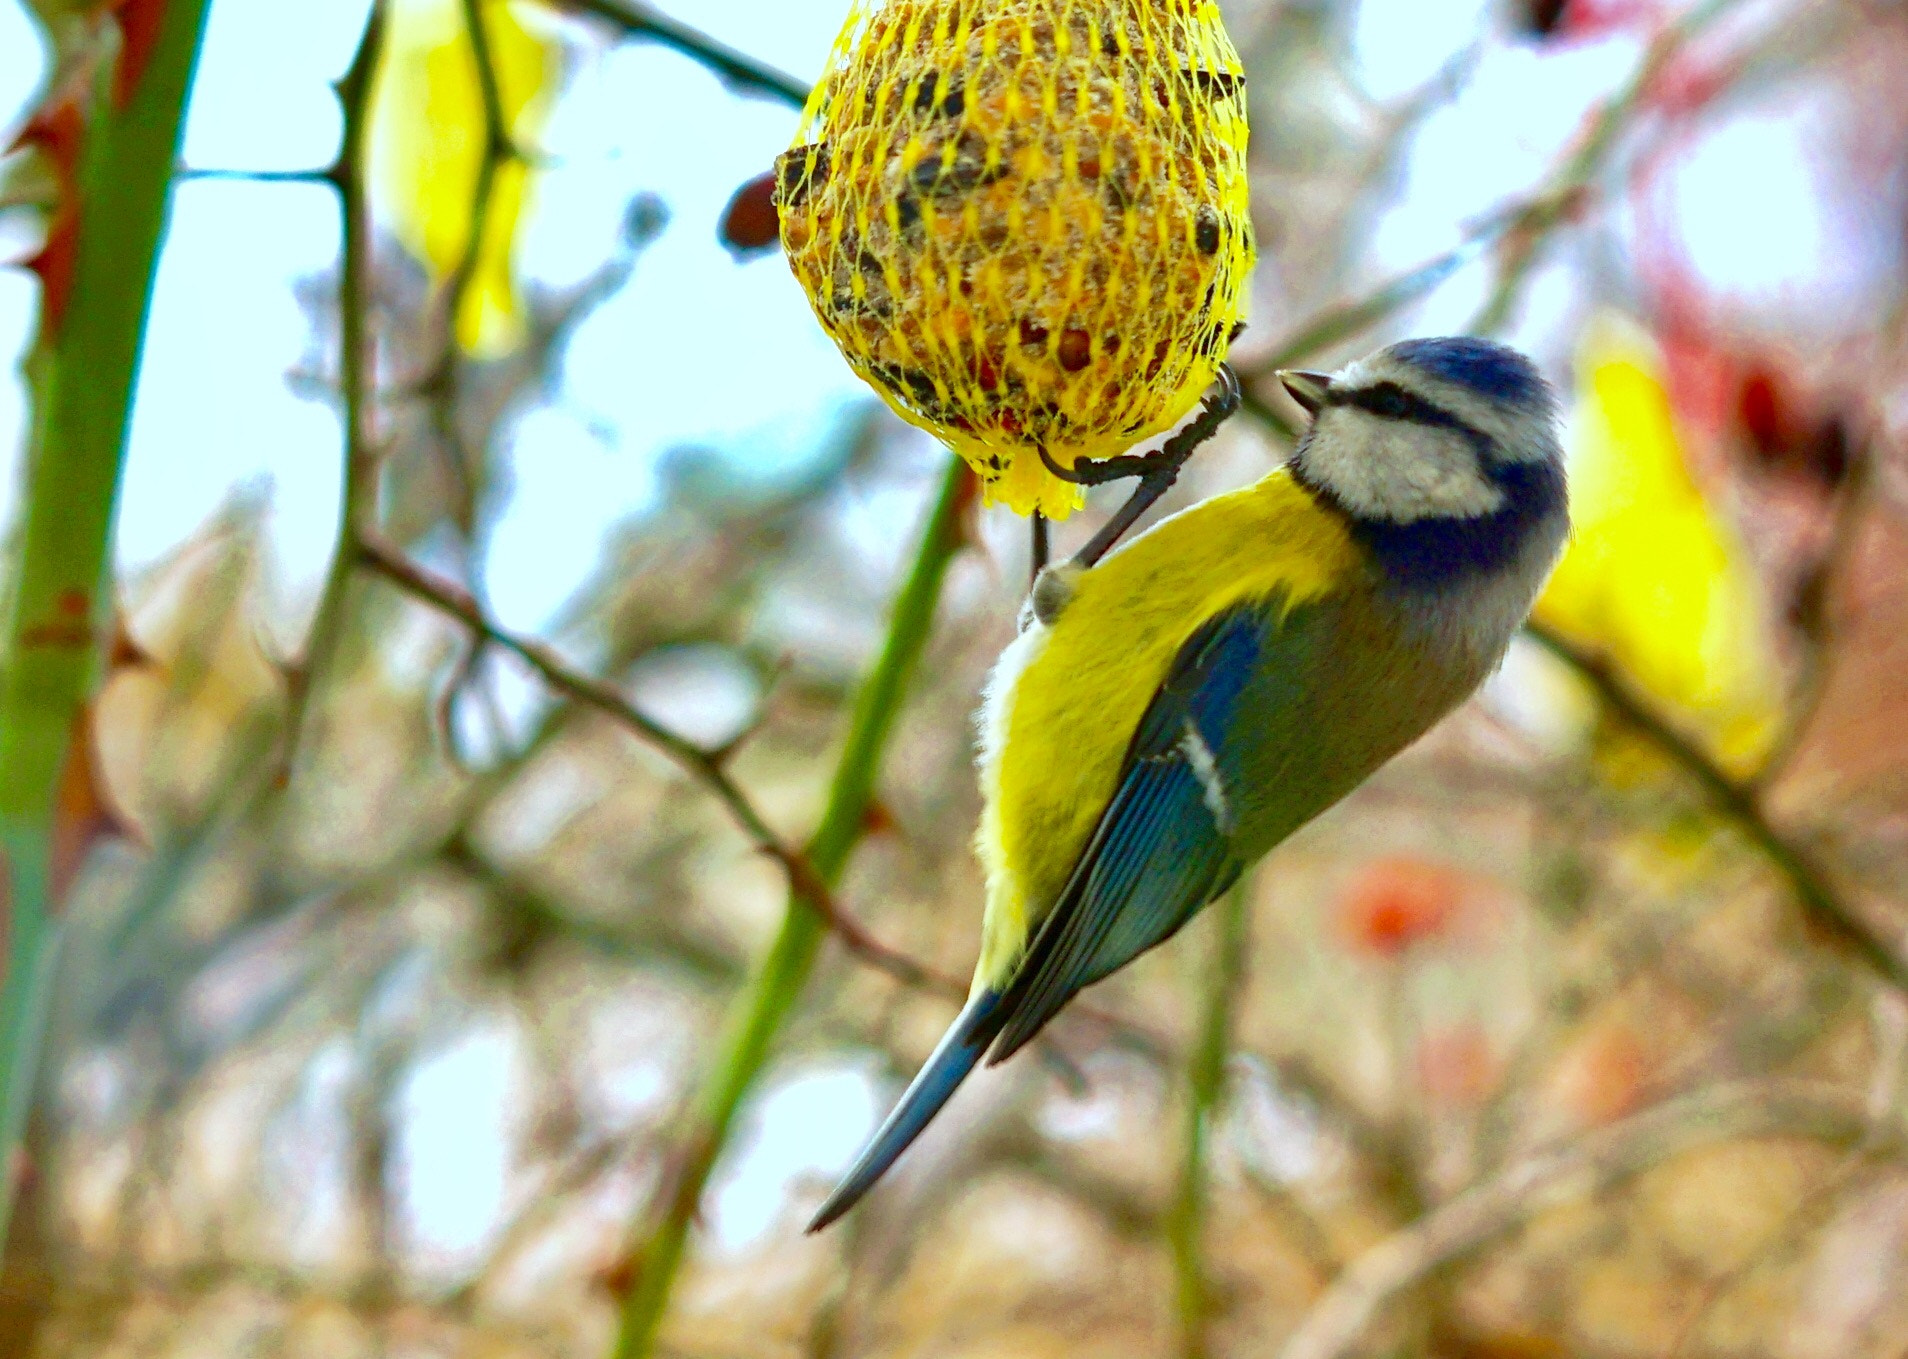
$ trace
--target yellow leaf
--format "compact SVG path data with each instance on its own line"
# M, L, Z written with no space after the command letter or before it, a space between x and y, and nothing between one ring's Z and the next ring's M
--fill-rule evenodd
M524 338L524 306L511 255L527 199L528 168L519 160L498 163L481 214L481 234L473 251L472 240L488 141L478 63L466 24L464 0L394 0L387 12L388 29L374 93L371 174L397 239L429 268L440 287L468 271L454 325L455 339L465 351L484 358L510 351ZM478 0L495 74L504 130L518 148L533 143L559 70L555 41L526 27L506 0Z
M1757 584L1735 533L1708 502L1691 474L1653 345L1634 326L1604 317L1588 328L1577 355L1578 395L1568 443L1573 529L1569 547L1537 607L1537 618L1612 659L1632 681L1678 714L1689 729L1706 737L1717 759L1741 773L1753 767L1776 735L1780 714L1778 677Z

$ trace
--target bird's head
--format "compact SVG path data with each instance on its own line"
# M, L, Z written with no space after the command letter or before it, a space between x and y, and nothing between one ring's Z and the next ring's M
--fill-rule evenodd
M1406 584L1433 586L1540 558L1546 571L1568 526L1556 397L1530 361L1514 350L1474 337L1403 340L1330 374L1284 371L1280 379L1314 419L1293 457L1292 474L1312 491L1345 514L1390 575Z

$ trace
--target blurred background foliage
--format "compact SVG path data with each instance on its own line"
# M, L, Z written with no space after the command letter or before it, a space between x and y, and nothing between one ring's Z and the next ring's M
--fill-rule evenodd
M975 506L941 450L887 416L831 353L763 235L756 190L842 17L828 0L638 6L630 0L222 0L212 5L143 360L114 541L117 633L61 825L85 855L64 903L65 939L0 1290L0 1353L41 1355L1324 1356L1882 1356L1908 1348L1908 777L1908 9L1896 0L1230 0L1226 16L1249 70L1260 269L1237 362L1258 398L1196 462L1175 504L1260 476L1289 446L1274 366L1327 367L1402 334L1491 329L1532 351L1567 395L1577 533L1525 639L1481 696L1296 840L1182 938L1091 993L1030 1056L979 1081L842 1230L807 1239L799 1225L945 1023L978 938L971 716L985 669L1010 636L1026 570L1025 524ZM0 115L15 132L153 6L37 3L0 19ZM29 135L0 166L0 329L18 355L41 323L33 261L57 216L60 165ZM0 438L24 445L33 396L21 381L0 391Z

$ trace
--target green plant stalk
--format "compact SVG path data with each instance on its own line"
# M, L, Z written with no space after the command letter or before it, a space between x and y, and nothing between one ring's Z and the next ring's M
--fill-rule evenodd
M47 989L59 945L52 853L60 787L69 759L88 758L79 723L98 682L112 614L108 552L136 377L186 100L200 45L209 0L166 0L142 68L120 80L125 98L115 95L110 72L97 79L71 184L70 221L54 220L52 232L72 231L71 281L62 305L43 291L41 330L28 364L34 405L0 686L0 908L4 908L6 963L0 987L0 1134L8 1157L18 1144L31 1103ZM10 1214L15 1176L0 1174L0 1243Z
M793 889L779 931L760 968L732 1014L720 1057L704 1082L670 1182L662 1189L647 1237L634 1254L635 1278L623 1306L615 1354L618 1359L638 1359L651 1353L704 1188L730 1132L736 1112L766 1062L774 1040L801 995L829 926L806 898ZM839 757L823 817L807 846L807 859L825 886L834 887L863 829L881 759L911 675L928 638L947 565L962 544L959 516L971 475L959 459L951 457L909 575L895 603L882 652L858 693L846 741Z
M1203 1235L1208 1199L1209 1159L1213 1120L1224 1096L1226 1056L1248 948L1251 890L1244 879L1228 892L1216 908L1218 933L1197 991L1206 1000L1197 1041L1189 1057L1181 1160L1176 1192L1165 1223L1175 1271L1180 1354L1186 1359L1204 1359L1209 1353L1207 1326L1213 1308L1203 1249Z

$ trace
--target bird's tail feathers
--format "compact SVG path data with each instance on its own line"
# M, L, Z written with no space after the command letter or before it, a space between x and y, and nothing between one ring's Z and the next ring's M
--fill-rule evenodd
M977 1063L1000 1029L1000 993L987 989L972 997L857 1159L809 1223L807 1232L819 1232L847 1212L886 1172L930 1122Z

